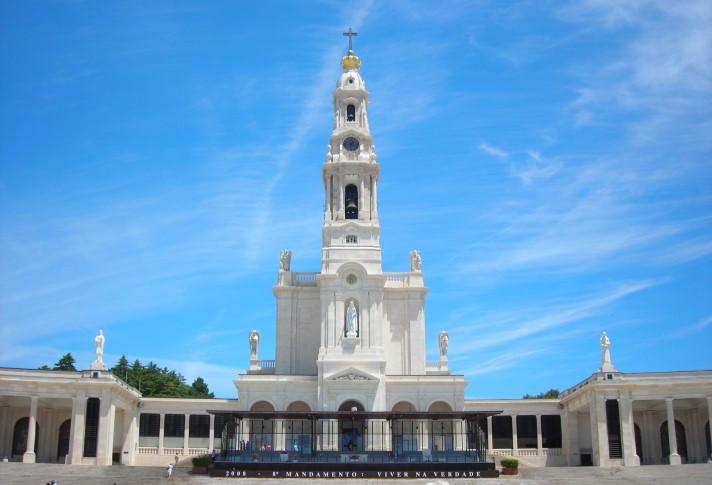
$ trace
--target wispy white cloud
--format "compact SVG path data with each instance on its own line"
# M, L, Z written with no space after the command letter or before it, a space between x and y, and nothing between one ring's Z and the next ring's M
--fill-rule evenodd
M268 254L276 255L286 240L298 252L308 240L302 236L321 222L319 205L302 207L293 199L275 215L275 194L283 187L285 175L313 132L330 119L329 96L338 67L341 45L335 43L324 52L317 71L300 73L309 79L293 94L301 103L281 144L269 135L240 145L212 141L206 151L195 154L202 159L189 175L178 170L158 175L153 188L127 186L131 181L123 173L118 185L109 177L93 174L100 183L91 187L91 193L74 193L60 189L43 194L46 204L28 209L34 200L9 199L4 229L0 236L4 257L0 267L0 308L0 340L11 346L71 328L78 329L104 327L121 320L190 302L194 289L204 282L233 281L263 270ZM357 30L367 18L373 2L364 2L343 12ZM91 175L86 171L119 170L115 165L98 161L75 177ZM194 108L208 110L214 108L214 97L198 96ZM247 95L255 89L255 80L244 80L237 94ZM206 129L221 131L220 124L209 120ZM222 93L236 87L231 85L222 87Z
M670 333L654 337L645 343L651 345L657 342L672 340L680 338L689 337L698 333L708 328L712 327L712 316L708 316L694 323L684 326Z
M477 376L491 374L518 366L524 362L537 356L548 353L551 349L548 347L540 347L535 349L520 349L510 348L507 352L499 354L480 362L478 362L473 366L462 371L463 375L476 377ZM473 359L469 359L470 365Z
M500 148L490 145L486 142L482 142L479 146L480 150L489 155L495 157L499 159L505 159L509 157L509 153L508 153Z
M522 165L511 164L510 169L510 173L526 185L530 184L538 180L550 178L560 170L562 165L558 160L550 160L544 159L538 151L532 150L528 150L529 161Z
M571 4L560 11L562 18L579 23L595 34L602 29L611 30L628 29L631 38L602 69L589 68L582 71L586 84L578 90L578 97L571 103L578 126L586 126L595 117L613 117L622 112L638 112L646 115L629 121L630 134L635 141L645 143L660 143L672 132L695 138L709 147L706 133L701 127L709 125L712 109L699 103L699 99L709 99L712 94L712 29L708 28L712 20L712 7L704 0L680 3L663 1L620 2L597 0Z
M604 294L586 297L554 308L535 316L524 317L524 312L511 313L499 322L483 322L479 324L461 326L454 329L453 334L457 335L451 353L455 355L466 354L484 349L488 349L522 339L538 336L565 325L569 326L574 323L591 318L604 308L630 295L643 291L660 283L660 281L645 280L621 285ZM476 328L476 339L468 338ZM536 315L536 311L528 310L528 314Z

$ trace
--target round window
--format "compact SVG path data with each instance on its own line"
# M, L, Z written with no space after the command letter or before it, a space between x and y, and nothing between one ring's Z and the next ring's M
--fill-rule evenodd
M351 285L355 285L358 280L355 274L349 274L346 278L346 282Z

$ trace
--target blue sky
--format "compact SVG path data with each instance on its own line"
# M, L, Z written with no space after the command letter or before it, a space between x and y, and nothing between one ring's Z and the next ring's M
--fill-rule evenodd
M323 193L321 170L331 126L331 97L346 44L340 33L350 25L360 33L354 44L370 94L370 120L382 170L379 198L385 271L406 271L409 249L421 249L428 293L426 309L429 359L437 356L436 332L450 331L450 368L468 376L467 396L509 398L573 385L598 368L600 331L610 332L614 365L625 372L712 369L712 18L712 7L708 1L590 1L578 2L338 2L153 2L9 1L0 3L0 256L0 365L35 368L71 351L83 368L93 359L93 335L102 327L106 335L106 360L113 363L121 354L178 369L190 380L201 374L219 397L236 397L232 380L248 361L247 331L255 327L263 333L261 358L274 358L274 304L272 293L281 248L292 248L294 271L318 271Z

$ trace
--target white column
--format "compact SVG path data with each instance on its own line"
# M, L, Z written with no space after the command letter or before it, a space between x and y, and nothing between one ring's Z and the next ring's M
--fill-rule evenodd
M115 405L112 401L110 395L102 394L100 401L96 461L97 465L101 465L108 466L112 465L113 444L115 417Z
M681 464L681 458L678 453L677 444L673 403L673 398L666 398L667 421L668 427L669 448L670 450L669 461L671 465L676 465Z
M512 442L513 454L516 455L516 451L518 448L518 439L517 422L516 415L512 415L511 417L512 427L512 433L513 437Z
M214 449L214 437L215 416L214 414L210 414L209 423L210 428L209 429L209 435L208 454L213 453Z
M135 444L137 440L138 407L133 409L129 410L123 410L124 422L124 438L122 443L121 460L121 464L126 465L133 465L135 461Z
M710 447L708 448L712 451L712 397L707 397L708 416L708 420L710 427L710 435L709 442L705 445ZM712 463L712 455L711 453L709 457L708 455L708 463ZM705 448L702 449L706 449L706 446Z
M640 466L640 460L635 448L635 438L633 412L631 396L627 393L622 393L619 400L619 404L621 423L621 434L623 453L623 461L625 466Z
M78 394L73 398L72 409L72 413L70 427L70 434L69 455L65 462L71 464L82 464L83 450L85 427L85 416L87 399L85 394Z
M577 413L568 411L565 409L560 416L562 429L562 451L566 459L567 466L574 466L580 464L578 445L578 424Z
M542 434L541 419L541 415L537 413L536 418L537 440L537 455L541 456L543 454L542 449L543 448L542 443Z
M34 450L36 435L37 407L38 399L35 395L30 398L30 410L28 422L27 447L23 457L23 463L35 463L36 457Z
M190 414L185 412L184 419L184 431L183 452L183 456L187 456L189 452L189 430Z
M599 394L594 394L592 400L592 406L593 410L591 415L592 423L592 428L595 432L592 435L592 442L594 457L594 465L601 466L609 466L610 462L609 453L608 437L607 416L604 396ZM595 461L597 456L598 462Z
M159 437L158 446L158 455L163 455L164 453L164 429L165 417L165 413L161 413L160 416Z
M493 454L493 446L492 423L492 416L488 416L487 419L487 447L488 453L491 457Z
M467 424L465 420L451 420L452 431L454 438L453 449L457 451L461 451L466 449L467 441Z
M420 428L415 432L418 438L420 450L431 450L431 435L430 431L431 427L431 421L426 419L421 419L423 420L418 420L416 425Z

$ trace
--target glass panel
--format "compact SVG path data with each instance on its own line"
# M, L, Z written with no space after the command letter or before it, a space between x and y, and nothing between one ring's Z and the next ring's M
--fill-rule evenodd
M532 415L525 416L517 416L517 444L518 448L537 448L537 440L536 417Z
M513 446L512 421L511 416L492 416L492 426L493 448L498 449L511 449Z
M542 448L562 448L561 418L559 415L544 415L541 417L542 435Z
M166 414L164 420L164 437L177 437L184 438L185 420L185 416L182 414Z

